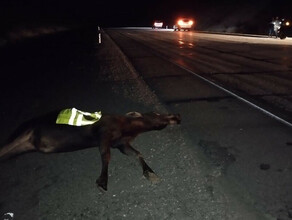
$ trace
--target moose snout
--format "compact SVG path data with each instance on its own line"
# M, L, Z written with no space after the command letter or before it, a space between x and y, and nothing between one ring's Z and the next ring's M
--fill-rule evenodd
M181 122L181 118L180 114L171 114L168 116L169 122L169 124L180 124Z

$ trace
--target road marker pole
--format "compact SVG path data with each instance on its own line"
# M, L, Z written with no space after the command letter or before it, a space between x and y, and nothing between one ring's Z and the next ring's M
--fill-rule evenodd
M98 44L101 44L101 36L100 27L98 25Z

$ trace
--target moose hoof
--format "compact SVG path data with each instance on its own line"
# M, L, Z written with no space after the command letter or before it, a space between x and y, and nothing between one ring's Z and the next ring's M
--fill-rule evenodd
M147 172L144 174L147 179L152 183L155 184L160 182L161 180L160 179L155 173L151 172Z
M100 181L98 178L96 181L97 186L101 192L106 192L107 190L107 185L104 181Z

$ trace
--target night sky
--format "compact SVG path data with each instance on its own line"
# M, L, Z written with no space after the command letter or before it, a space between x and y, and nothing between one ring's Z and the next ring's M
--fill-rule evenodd
M196 28L202 30L215 30L245 32L259 32L263 30L272 17L278 16L292 19L292 0L279 0L275 1L267 0L220 0L195 0L191 1L183 0L165 0L157 1L151 0L145 1L141 0L134 3L131 1L113 1L85 0L81 1L71 0L48 0L44 1L38 0L2 0L0 12L2 30L8 30L15 26L26 25L70 24L74 23L83 24L98 24L103 27L136 26L151 26L153 20L158 19L163 20L166 25L173 26L175 19L179 16L190 16L196 19Z

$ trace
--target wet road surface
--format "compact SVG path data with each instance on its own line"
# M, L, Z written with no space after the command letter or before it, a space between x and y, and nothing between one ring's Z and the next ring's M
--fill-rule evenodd
M152 30L133 30L121 29L112 33L113 37L118 35L118 41L121 45L126 44L127 39L131 39L135 45L139 45L146 50L153 50L152 53L170 61L220 85L229 90L272 112L291 123L292 107L292 39L283 40L264 37L253 37L213 34L190 32L180 32Z

